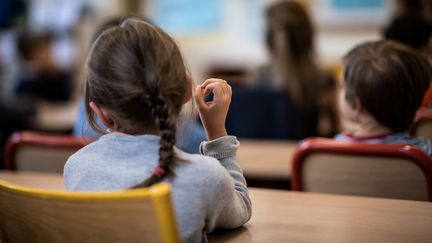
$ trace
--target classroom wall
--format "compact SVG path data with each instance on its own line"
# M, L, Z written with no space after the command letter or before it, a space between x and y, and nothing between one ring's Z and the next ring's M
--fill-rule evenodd
M80 53L77 58L82 61L85 57L91 34L97 25L109 17L133 13L147 16L172 34L178 42L189 65L190 70L194 78L199 82L206 78L207 71L214 67L244 70L252 70L268 61L268 55L264 41L265 24L264 19L264 10L267 5L277 0L213 0L209 1L195 0L77 0L34 0L32 4L46 3L59 1L64 2L83 2L91 11L91 16L87 19L87 23L82 25L82 33ZM330 66L337 65L342 57L348 50L361 41L379 38L381 29L389 19L395 5L392 0L301 0L311 6L311 14L317 27L316 51L318 57L323 66ZM340 4L340 9L331 6L336 3ZM12 48L0 48L5 51ZM3 40L8 35L2 35ZM78 79L77 88L80 84ZM378 6L374 9L374 4Z
M189 0L185 1L165 0L149 1L144 2L143 12L174 35L177 39L189 64L193 75L198 82L206 78L206 72L213 67L251 70L267 62L268 56L264 41L265 24L264 20L264 10L267 5L276 0L227 0L209 1ZM381 29L389 19L393 9L393 2L389 0L370 0L366 1L350 0L319 0L311 1L302 1L311 6L311 15L317 27L316 49L318 57L323 66L330 66L337 65L344 54L355 45L362 41L380 38ZM175 22L164 21L170 18L182 19L184 26ZM211 12L210 17L202 14L207 11ZM183 20L182 15L189 16ZM189 23L192 30L187 27Z

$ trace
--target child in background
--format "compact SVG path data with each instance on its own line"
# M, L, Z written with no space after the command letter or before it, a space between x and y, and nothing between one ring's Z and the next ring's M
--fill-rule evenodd
M217 228L236 228L248 221L251 216L251 205L245 180L235 157L239 144L235 137L227 135L224 124L231 99L231 87L222 79L209 79L197 87L195 97L203 124L209 141L201 144L200 151L207 156L186 153L176 148L176 122L183 104L190 100L192 84L179 50L173 40L159 28L141 20L128 18L118 26L111 27L101 33L93 44L86 65L86 86L85 95L87 114L90 125L97 130L96 115L109 130L109 133L80 150L69 158L64 169L65 184L68 190L83 191L119 190L140 187L146 187L161 181L170 183L173 189L173 200L183 242L207 242L206 234ZM210 102L205 102L203 97L212 92L215 98Z
M325 73L318 64L315 49L315 39L316 33L314 25L304 1L283 0L271 2L265 10L266 21L266 42L270 57L270 63L258 69L251 77L254 86L261 88L265 87L277 90L283 90L293 103L296 113L290 112L291 120L299 120L301 127L294 128L300 130L301 138L316 136L334 136L338 130L336 83L333 78ZM298 137L287 137L291 139L298 139Z
M18 38L17 43L17 47L23 63L23 69L20 76L17 81L17 85L15 89L16 96L28 96L32 98L53 102L65 102L70 100L72 95L72 72L64 70L59 66L58 61L54 58L53 47L54 38L52 33L22 33Z
M410 137L407 131L413 121L416 111L420 107L425 92L429 85L432 74L431 68L427 60L416 51L404 45L391 41L376 41L359 45L349 52L344 58L344 85L341 90L339 98L341 117L356 125L356 129L347 133L336 136L336 140L375 143L386 143L411 144L423 150L428 156L432 156L432 141L427 139Z

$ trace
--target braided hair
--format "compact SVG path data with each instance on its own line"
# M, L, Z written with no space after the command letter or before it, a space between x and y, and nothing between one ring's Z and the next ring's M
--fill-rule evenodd
M113 130L130 134L156 133L160 135L159 161L151 176L134 187L149 186L159 181L168 175L174 175L173 170L175 159L174 147L176 140L176 122L189 87L186 68L180 52L173 39L158 27L136 18L128 18L119 25L111 27L102 32L93 43L86 65L86 71L85 75L86 83L85 95L87 110L87 115L90 125L96 130L101 130L95 120L95 116L89 106L90 100L111 111L114 121Z
M152 175L147 179L138 185L134 186L134 188L150 186L158 182L167 175L173 175L173 172L170 166L175 159L174 151L173 148L176 142L176 127L175 122L171 118L170 114L171 114L170 108L160 95L153 98L151 102L152 104L152 115L155 119L156 124L158 124L160 133L160 139L159 158L158 165L153 171Z

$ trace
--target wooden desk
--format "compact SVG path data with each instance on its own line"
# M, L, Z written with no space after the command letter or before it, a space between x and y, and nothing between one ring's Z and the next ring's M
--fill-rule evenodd
M432 232L432 203L403 200L398 200L322 194L253 188L249 190L253 205L253 214L251 219L245 226L233 231L224 231L212 233L209 238L210 242L329 242L335 243L340 242L360 243L369 242L411 242L422 243L431 242Z
M289 188L290 182L291 163L295 147L298 143L294 141L262 140L240 140L240 147L237 153L238 160L243 170L243 172L250 186L282 188Z
M277 242L350 242L354 243L373 242L414 242L419 243L431 241L432 231L432 203L400 200L332 195L273 190L253 188L249 190L253 205L253 215L251 219L245 226L235 230L215 232L209 235L209 242L252 242L256 243ZM0 172L0 173L0 178L14 183L52 189L63 189L62 175L23 172L13 175L9 172Z
M61 190L65 190L63 178L62 174L53 173L31 172L19 172L5 171L1 170L0 173L0 179L20 185L45 189Z
M37 114L34 120L32 125L33 129L51 132L62 132L69 131L73 128L78 112L78 100L74 100L66 103L55 103L43 102L41 101L37 103Z

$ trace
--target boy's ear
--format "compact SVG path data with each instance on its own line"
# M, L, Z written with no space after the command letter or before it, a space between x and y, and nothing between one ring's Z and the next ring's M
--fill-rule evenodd
M187 76L187 89L183 100L183 104L187 103L192 97L192 90L193 84L192 86L193 81L191 77L188 74Z
M355 118L358 118L364 110L359 99L359 98L356 97L354 102L353 111L354 111L353 113Z
M114 122L112 114L109 110L99 105L92 101L89 104L90 107L97 116L107 128L111 128L114 124Z

